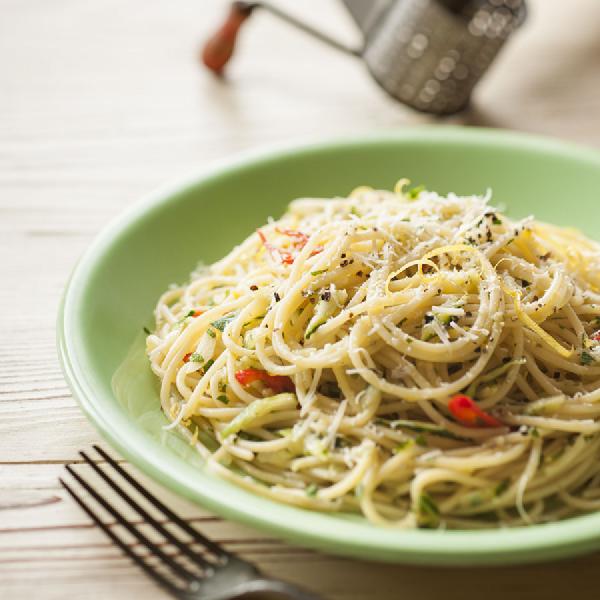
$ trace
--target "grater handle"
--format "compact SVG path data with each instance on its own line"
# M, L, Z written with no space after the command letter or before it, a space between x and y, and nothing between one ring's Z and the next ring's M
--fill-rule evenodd
M202 61L206 67L217 74L221 74L234 52L237 37L241 26L256 8L262 8L291 25L334 48L345 53L359 58L364 50L350 47L340 42L272 5L264 2L246 2L238 1L232 3L230 10L223 25L217 31L204 45L201 56Z
M229 12L224 23L205 44L202 50L201 59L205 66L217 74L221 74L225 66L229 61L234 51L237 38L241 26L256 7L256 3L242 2L232 2Z

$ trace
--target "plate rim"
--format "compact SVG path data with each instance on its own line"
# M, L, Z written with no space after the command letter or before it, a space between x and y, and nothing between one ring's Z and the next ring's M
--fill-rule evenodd
M484 128L426 125L394 131L276 144L238 153L231 157L212 162L142 198L117 216L102 229L78 260L65 287L57 316L57 349L64 377L82 410L104 439L132 463L153 479L173 491L228 519L260 529L291 542L341 555L409 564L462 565L519 564L576 555L600 547L600 512L553 523L520 528L449 531L411 530L398 531L349 522L341 528L337 519L322 519L323 514L277 503L249 492L233 493L241 488L223 480L219 484L203 472L188 465L184 467L183 461L148 438L140 428L107 403L98 403L89 374L84 373L77 359L78 344L74 321L77 304L95 264L121 235L141 217L155 208L169 203L173 196L189 187L221 176L240 168L256 166L270 159L321 150L397 142L401 144L437 143L450 145L467 144L533 150L540 154L556 155L600 165L600 151L542 136ZM208 480L217 490L201 490L185 481L182 474L189 469L196 474L196 481ZM235 499L249 493L254 501L241 507ZM297 527L293 515L301 517L300 523L309 523L309 528ZM177 460L183 463L173 470L162 468ZM269 514L257 514L256 506L274 510ZM222 491L231 491L233 500L221 495ZM120 435L124 428L129 430L127 438Z

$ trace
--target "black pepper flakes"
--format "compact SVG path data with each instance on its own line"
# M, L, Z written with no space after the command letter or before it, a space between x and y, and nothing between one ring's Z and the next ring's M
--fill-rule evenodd
M256 285L251 285L250 288L251 291L256 291L258 290L258 286Z
M274 294L274 298L276 302L279 302L281 299L280 295L276 292Z

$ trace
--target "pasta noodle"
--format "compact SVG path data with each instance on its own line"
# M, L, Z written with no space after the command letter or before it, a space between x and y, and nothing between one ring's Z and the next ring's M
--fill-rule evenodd
M403 179L392 192L360 187L346 198L294 200L280 220L272 220L219 261L194 273L189 284L166 290L155 309L156 330L147 337L147 354L160 383L161 404L171 424L185 433L214 472L246 488L276 500L316 510L358 512L376 524L400 528L423 527L459 528L509 526L550 521L600 507L600 246L579 233L526 218L515 222L488 205L489 197L442 195L418 188L409 189Z

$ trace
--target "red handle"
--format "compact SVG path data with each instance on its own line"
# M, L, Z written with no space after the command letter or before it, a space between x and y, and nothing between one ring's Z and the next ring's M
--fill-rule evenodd
M203 48L201 58L205 66L217 74L221 74L225 66L230 59L233 53L238 33L242 24L250 15L255 5L243 2L234 2L224 24L218 30L206 43Z

